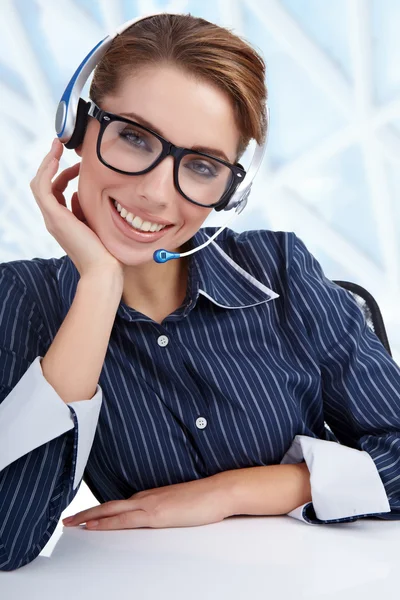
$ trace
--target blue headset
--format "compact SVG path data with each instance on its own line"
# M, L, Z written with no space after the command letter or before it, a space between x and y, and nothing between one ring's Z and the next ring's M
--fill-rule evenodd
M69 149L75 149L83 142L88 120L88 114L91 104L80 97L81 92L90 75L111 44L114 38L135 23L156 15L151 14L127 21L118 27L116 31L101 40L87 55L75 71L63 93L58 105L55 120L55 127L58 138ZM267 137L262 145L257 144L248 170L244 178L223 207L214 209L228 211L235 208L235 215L240 213L246 206L253 180L261 164L267 144ZM170 253L165 250L157 250L154 259L158 262L165 262L171 258L178 258L184 254ZM266 106L266 115L267 135L269 128L269 110ZM227 224L213 235L213 239Z

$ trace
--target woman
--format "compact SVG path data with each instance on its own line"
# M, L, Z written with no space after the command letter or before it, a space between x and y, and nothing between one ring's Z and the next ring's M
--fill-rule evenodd
M172 251L191 250L207 240L217 229L200 227L222 194L214 187L222 177L231 175L251 137L261 144L265 136L265 72L263 60L248 44L225 29L189 15L160 15L142 20L118 35L96 69L89 94L99 117L89 116L83 142L76 150L82 161L55 177L64 147L57 139L30 184L48 229L67 253L62 258L23 260L0 264L0 422L7 423L9 436L0 449L1 570L13 570L35 559L51 536L62 513L78 492L82 477L101 504L74 517L69 524L101 529L192 526L213 523L235 514L290 515L311 524L348 521L365 516L400 518L400 370L370 329L351 295L327 279L318 263L295 233L260 230L239 234L228 228L199 253L158 265L152 255L159 247ZM179 163L169 154L154 166L154 158L162 147L161 138L189 151ZM72 212L66 208L63 193L69 181L79 174L78 193L72 197Z

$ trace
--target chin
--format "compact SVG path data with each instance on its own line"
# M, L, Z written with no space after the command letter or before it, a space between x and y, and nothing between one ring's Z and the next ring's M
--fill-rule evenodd
M108 252L124 265L127 266L137 266L145 264L149 262L154 262L153 257L154 252L157 248L149 249L151 248L128 248L121 245L121 243L113 244L107 244L102 241Z

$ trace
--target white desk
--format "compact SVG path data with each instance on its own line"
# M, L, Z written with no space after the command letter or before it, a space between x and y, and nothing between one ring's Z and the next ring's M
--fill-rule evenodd
M76 528L64 528L60 523L47 546L33 562L13 572L0 572L0 600L117 600L121 599L160 600L178 599L193 600L322 599L359 600L398 600L400 593L400 521L393 522L363 519L353 523L316 526L308 526L289 517L242 516L229 518L220 523L191 528L147 529L102 532L85 530L83 526Z

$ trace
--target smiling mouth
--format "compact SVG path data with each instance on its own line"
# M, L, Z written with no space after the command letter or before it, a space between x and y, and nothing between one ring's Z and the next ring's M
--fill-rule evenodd
M174 226L172 224L165 225L149 222L151 221L145 221L141 218L137 216L133 215L133 213L127 213L125 209L113 198L109 197L110 201L121 220L121 221L125 221L126 225L132 230L138 233L145 235L157 234ZM124 216L120 213L125 212ZM130 218L127 221L127 215Z

